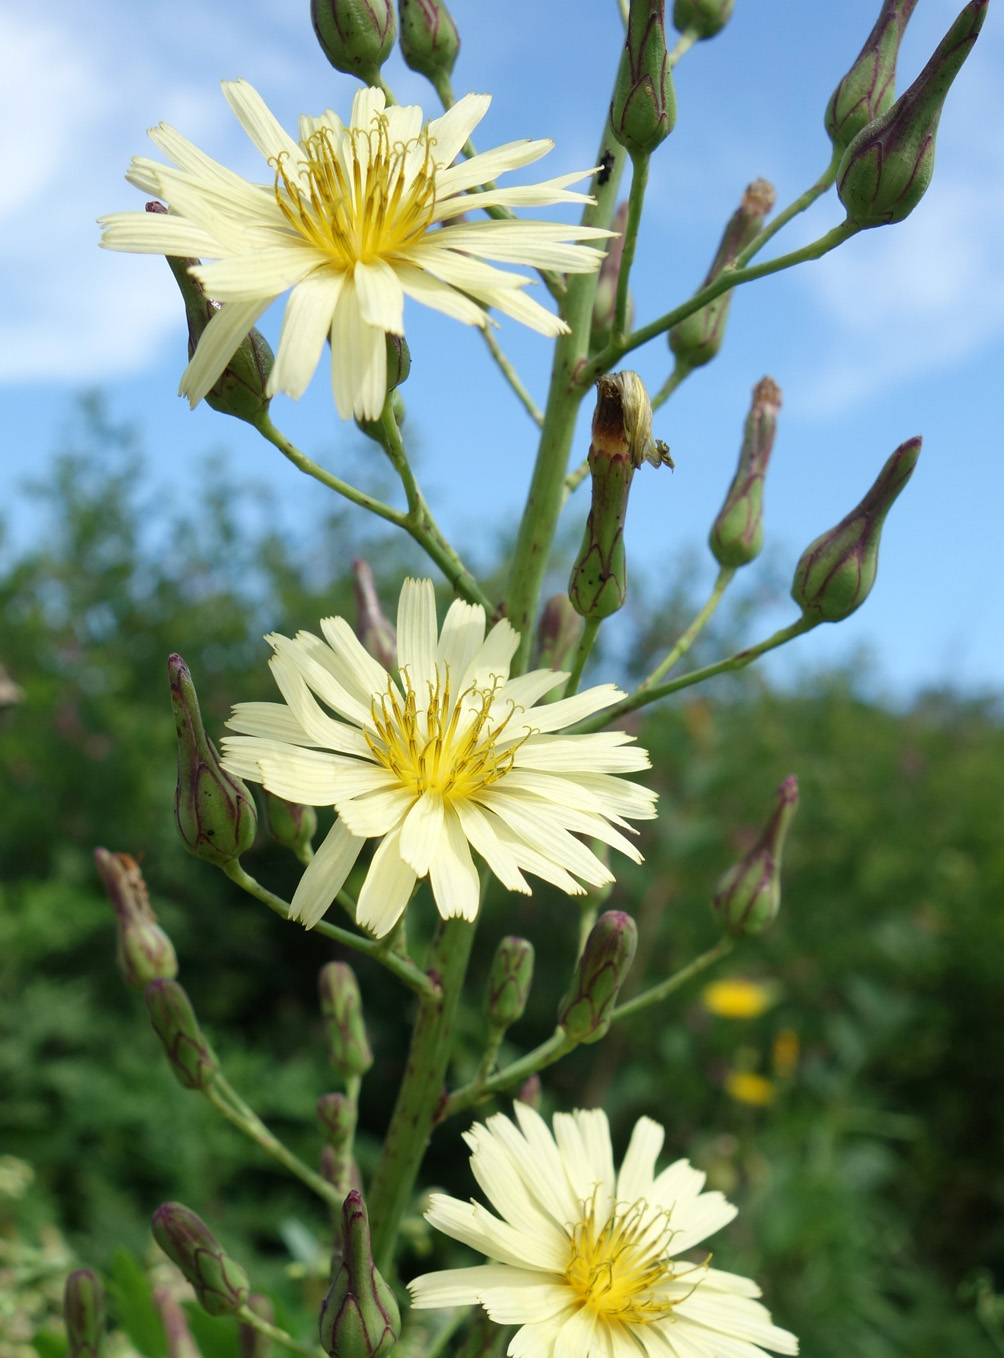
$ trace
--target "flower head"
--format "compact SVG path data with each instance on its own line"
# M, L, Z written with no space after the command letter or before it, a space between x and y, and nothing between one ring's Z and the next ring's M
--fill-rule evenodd
M542 1118L525 1104L514 1105L518 1125L499 1113L466 1133L474 1175L498 1213L442 1195L433 1195L427 1217L432 1225L489 1257L485 1265L426 1274L409 1284L415 1307L428 1308L480 1303L497 1323L520 1326L507 1351L512 1358L709 1358L764 1358L764 1350L790 1355L798 1352L796 1337L772 1324L753 1281L709 1267L709 1255L696 1261L680 1257L731 1220L737 1211L719 1192L702 1192L705 1176L683 1159L654 1173L665 1132L648 1117L637 1121L621 1170L615 1173L607 1117L599 1110L554 1115L553 1135Z
M251 327L278 296L291 289L267 394L301 395L317 367L325 337L331 340L333 391L340 416L377 420L386 396L385 334L404 334L403 309L405 296L469 324L485 327L490 306L551 337L568 329L562 321L523 293L528 277L497 268L486 261L589 273L602 261L600 251L567 241L607 238L607 230L540 221L462 219L473 208L531 206L591 200L566 187L590 172L577 172L536 184L469 195L468 191L539 158L554 146L549 140L515 141L455 165L453 161L487 110L491 96L468 94L443 115L424 123L419 106L388 106L380 89L362 88L355 96L348 126L330 110L318 117L301 117L296 141L283 129L250 83L223 82L223 94L268 165L270 183L254 185L207 156L165 123L150 130L151 139L175 166L136 157L126 177L132 184L167 201L171 214L117 213L101 218L106 248L214 260L190 269L219 307L181 379L181 391L194 405L206 395Z
M612 683L539 707L538 701L568 677L563 671L537 670L510 680L509 667L520 637L506 620L499 621L486 636L484 609L455 600L438 632L432 581L405 580L397 614L397 673L393 675L368 654L343 618L322 620L324 640L303 631L292 639L273 634L271 667L285 702L238 704L228 725L240 734L223 739L225 767L294 802L333 806L338 818L299 882L290 915L312 928L340 890L367 839L380 840L358 899L357 921L379 937L390 930L406 906L417 880L428 876L440 915L473 918L478 911L479 883L471 846L508 889L529 894L524 870L574 895L612 880L609 870L577 835L598 839L641 862L640 854L621 831L630 828L626 820L653 817L655 793L615 775L649 767L648 755L623 731L578 735L553 734L617 701L621 694Z

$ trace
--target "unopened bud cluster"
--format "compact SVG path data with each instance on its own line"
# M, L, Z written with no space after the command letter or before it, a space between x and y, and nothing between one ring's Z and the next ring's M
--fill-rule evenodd
M192 1285L203 1309L213 1316L235 1314L248 1300L250 1288L247 1273L221 1247L204 1222L191 1210L177 1202L168 1202L157 1209L152 1218L152 1230L155 1240Z
M178 964L171 940L156 922L156 916L151 908L145 882L137 862L129 854L115 854L99 847L93 856L114 910L117 929L117 964L126 984L135 990L142 990L153 979L176 977Z
M842 152L863 128L890 108L895 98L895 78L899 49L903 35L917 0L884 0L880 14L852 67L838 84L826 108L824 122L835 149Z
M484 1014L493 1027L504 1029L517 1022L525 1011L532 981L534 962L534 948L530 942L520 937L509 936L500 940L494 956L484 1003Z
M676 103L665 32L665 0L630 0L626 43L615 83L610 112L611 125L616 139L633 155L650 154L672 131L676 121Z
M600 916L590 933L576 967L571 986L559 1005L558 1021L569 1037L577 1042L589 1044L600 1040L609 1029L616 1000L632 963L637 945L637 929L632 916L620 911L611 911Z
M781 396L781 391L771 378L766 377L754 388L752 406L746 422L738 468L723 505L712 526L709 540L712 553L722 567L737 568L754 560L761 550L763 538L763 485L774 441Z
M345 1197L342 1212L342 1258L323 1303L320 1315L319 1334L322 1346L332 1358L383 1358L393 1349L400 1331L400 1311L392 1290L379 1273L373 1261L367 1215L361 1194L353 1189Z
M319 998L327 1036L329 1057L333 1067L346 1077L363 1075L372 1065L373 1061L362 1012L362 1002L355 974L346 963L330 962L321 969L318 982Z

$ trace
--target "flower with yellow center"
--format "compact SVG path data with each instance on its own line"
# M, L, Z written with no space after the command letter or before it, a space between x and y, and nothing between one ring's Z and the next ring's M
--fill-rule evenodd
M580 837L608 844L638 862L642 856L621 831L632 829L627 820L652 818L656 794L616 775L648 768L648 757L626 733L556 734L623 697L611 683L539 707L537 702L569 676L545 669L510 679L508 670L520 637L504 619L486 633L484 609L455 600L438 631L432 581L406 580L397 614L397 673L391 674L366 651L343 618L322 620L324 640L303 631L292 639L273 634L272 670L285 703L246 703L237 705L228 725L238 734L223 739L224 767L233 774L262 784L275 795L300 804L334 806L337 819L296 887L290 917L311 928L321 918L349 875L367 839L380 839L357 899L357 923L382 937L400 917L418 880L427 876L441 916L475 918L480 884L472 847L507 889L529 894L526 871L573 895L611 882L610 871Z
M488 324L486 308L495 308L549 337L566 331L564 322L522 292L530 279L486 261L579 273L597 270L603 254L593 248L567 242L608 238L605 230L540 221L504 220L463 221L471 209L591 202L567 186L591 172L577 172L529 186L469 193L505 172L534 162L554 146L549 140L517 141L452 164L490 104L490 96L468 94L440 117L425 122L418 106L387 106L382 91L367 87L356 93L348 126L333 112L300 118L298 141L288 136L250 83L223 81L223 92L246 132L267 162L271 183L253 184L213 160L165 123L149 131L152 141L175 165L135 157L126 178L137 187L168 202L170 214L118 213L101 218L105 248L214 260L190 269L211 298L220 303L180 381L193 407L211 389L242 340L273 300L291 288L267 394L301 395L317 367L325 339L330 338L332 386L340 416L378 419L386 396L386 334L403 335L405 296L482 329Z
M799 1351L796 1337L772 1324L754 1282L711 1267L707 1253L694 1260L681 1257L736 1216L736 1209L718 1192L702 1192L705 1176L681 1159L657 1174L654 1168L664 1140L663 1128L647 1117L637 1121L620 1171L615 1172L607 1116L599 1110L554 1115L552 1132L537 1112L517 1101L515 1123L499 1113L465 1133L475 1177L499 1216L476 1203L433 1194L426 1216L433 1226L489 1258L484 1265L426 1274L409 1284L414 1305L422 1309L479 1303L498 1324L520 1326L506 1351L513 1358L762 1358L766 1350L791 1356Z

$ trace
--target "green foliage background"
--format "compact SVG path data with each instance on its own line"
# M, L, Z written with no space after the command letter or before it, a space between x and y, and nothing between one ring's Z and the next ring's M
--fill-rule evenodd
M904 712L867 700L851 674L820 675L800 693L775 692L750 673L663 707L643 723L662 814L643 831L644 866L620 865L611 904L636 911L642 940L631 989L669 973L716 940L706 900L719 874L749 844L782 776L798 773L802 800L786 854L783 914L766 938L737 950L720 971L776 983L778 1001L758 1020L715 1019L700 1003L698 983L545 1074L545 1110L603 1103L620 1147L642 1112L667 1125L667 1155L688 1154L741 1206L738 1221L714 1242L716 1264L758 1277L778 1322L800 1334L804 1354L825 1358L1004 1353L1002 1310L993 1289L1004 1273L1004 1103L1000 1055L1004 1016L1004 723L994 702L949 694L922 695ZM328 1228L323 1209L169 1074L138 998L125 990L114 967L114 927L90 858L96 844L140 857L159 918L176 943L183 981L234 1084L304 1160L317 1161L314 1099L332 1085L315 1000L316 970L338 952L326 941L284 924L183 851L173 828L174 738L165 671L167 653L180 650L195 676L208 728L219 732L232 700L271 697L262 632L310 627L330 612L354 616L348 561L369 553L389 606L412 559L393 542L360 540L338 513L292 541L255 523L253 491L238 491L218 466L177 515L146 502L139 444L93 401L44 494L47 529L30 551L7 557L0 571L0 658L25 696L0 719L0 1152L34 1167L30 1187L0 1158L0 1356L60 1351L54 1317L63 1272L77 1260L111 1272L117 1317L141 1351L160 1358L134 1262L149 1257L148 1215L163 1200L176 1197L200 1211L304 1338L324 1283ZM490 899L480 928L455 1070L459 1080L472 1074L484 1035L478 990L500 935L523 932L537 947L537 984L526 1016L511 1034L513 1055L547 1036L574 954L578 907L543 888L530 900ZM372 964L356 960L377 1064L363 1084L359 1157L365 1174L390 1110L410 1018L408 996ZM801 1058L770 1108L749 1108L724 1094L723 1077L736 1067L771 1075L773 1042L783 1029L797 1034ZM456 1120L436 1131L426 1178L465 1198L473 1192ZM262 834L246 865L261 881L288 896L300 869ZM455 1246L428 1233L415 1205L403 1275L455 1259ZM688 615L686 586L656 603L660 630L635 633L635 666ZM228 1354L233 1336L207 1321L198 1334L206 1354ZM696 653L696 664L746 625L742 608ZM411 909L418 938L432 926L432 901L421 895Z

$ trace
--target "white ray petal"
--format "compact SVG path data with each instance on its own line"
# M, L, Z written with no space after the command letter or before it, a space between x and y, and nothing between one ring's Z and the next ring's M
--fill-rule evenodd
M360 927L366 928L378 938L386 935L393 927L404 910L411 896L416 880L414 872L401 858L399 850L399 833L395 831L385 837L376 850L357 902L356 920Z
M330 331L333 313L342 287L343 275L332 270L316 269L294 287L287 302L274 366L268 380L267 390L269 395L281 391L295 400L302 395L315 371L326 339Z
M340 821L336 821L305 870L294 894L288 919L301 921L305 928L312 928L322 917L342 887L365 841L352 837Z
M437 909L443 919L458 917L471 921L477 917L480 893L479 877L457 814L452 809L447 808L440 840L430 862L429 877Z
M253 301L224 303L213 316L202 335L192 358L182 374L179 386L179 394L187 397L193 409L212 388L241 344L273 299L269 297Z

